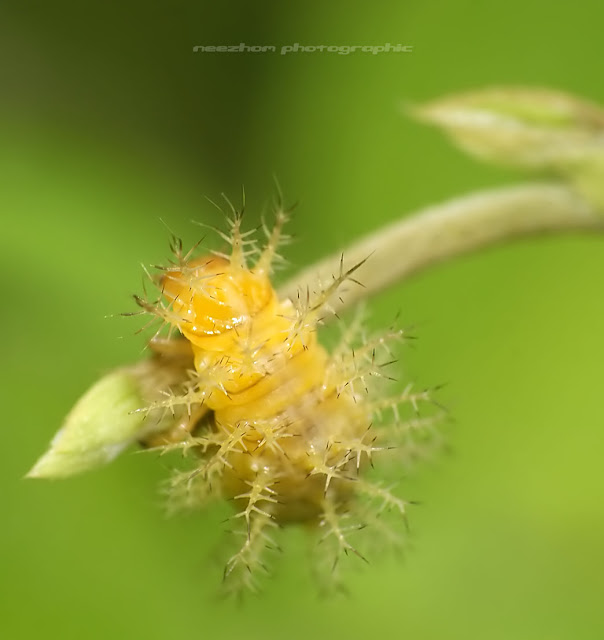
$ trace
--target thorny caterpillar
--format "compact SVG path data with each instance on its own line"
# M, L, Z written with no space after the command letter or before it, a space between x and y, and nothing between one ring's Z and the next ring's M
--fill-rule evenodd
M170 328L167 339L157 334L149 344L155 356L106 374L78 402L47 450L30 471L27 477L52 478L69 476L105 464L138 439L151 449L189 453L193 468L171 479L169 504L199 508L212 499L225 498L236 506L232 520L241 535L239 549L227 562L224 582L234 590L253 586L267 547L275 547L276 528L298 523L316 534L317 547L332 555L318 564L336 584L340 555L350 552L365 557L364 541L400 541L400 523L389 529L385 517L387 510L404 516L408 504L371 478L374 458L383 479L385 457L397 461L395 478L399 480L405 462L423 450L424 439L439 432L432 427L443 413L414 418L419 403L435 406L430 390L387 393L390 346L411 337L396 328L376 338L365 337L359 316L345 329L339 347L326 351L315 335L323 317L367 295L345 285L359 278L373 294L427 267L468 252L519 237L543 233L600 232L604 229L600 140L604 117L599 107L557 91L502 87L449 97L419 109L416 115L445 129L459 146L482 160L551 173L551 180L488 190L437 204L375 231L347 249L348 269L332 255L299 273L276 294L270 279L287 214L279 204L275 211L276 223L261 251L250 232L241 232L241 215L232 207L229 234L219 232L232 248L225 254L212 253L200 258L184 252L180 240L173 243L174 260L151 278L161 291L157 301L137 299L143 311ZM359 262L375 251L364 267ZM402 416L410 408L411 419Z
M343 259L333 280L315 290L299 291L295 300L279 298L269 278L278 259L278 247L289 239L282 233L289 213L278 203L272 230L264 226L267 242L259 249L255 230L242 232L242 213L231 207L228 234L217 231L230 247L229 253L214 252L197 257L184 253L181 240L172 239L173 260L154 279L161 293L155 302L134 297L141 308L180 334L180 339L152 339L150 345L162 362L174 364L187 375L160 398L140 411L174 413L176 426L148 438L146 444L163 452L178 449L195 454L194 468L174 475L168 486L171 504L196 508L217 497L233 502L241 540L240 548L228 559L224 572L225 584L235 590L256 587L256 571L265 568L263 557L267 550L277 548L276 529L296 523L316 532L322 553L318 567L336 587L340 555L351 553L366 561L357 539L362 528L375 547L398 542L410 503L393 494L389 487L366 477L375 457L389 454L400 462L421 450L426 433L431 433L437 414L420 419L417 415L419 403L434 403L430 390L415 391L411 386L390 395L380 391L380 384L392 379L387 370L394 364L391 345L413 337L397 328L370 339L364 336L360 314L344 331L339 346L330 354L317 339L317 328L329 310L329 302L348 282L358 285L354 275L362 262L345 269ZM401 522L390 527L386 512L398 513ZM415 417L403 420L398 408L410 407Z

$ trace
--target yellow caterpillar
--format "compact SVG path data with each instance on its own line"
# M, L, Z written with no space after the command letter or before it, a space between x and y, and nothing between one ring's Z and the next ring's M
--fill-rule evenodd
M402 453L409 456L417 423L395 420L388 428L372 426L382 410L430 399L428 392L413 393L410 388L392 398L373 397L366 380L386 377L379 353L390 341L405 338L403 331L395 330L352 349L354 326L346 332L339 347L331 355L318 341L316 331L330 300L360 265L341 270L332 282L316 291L301 291L297 300L279 299L271 283L270 274L287 216L281 207L263 250L257 249L255 240L241 230L241 215L234 211L229 235L221 234L230 244L230 254L212 254L196 258L183 254L179 240L174 245L175 261L160 270L161 297L156 303L137 299L142 308L178 330L185 340L151 341L154 348L170 358L188 354L190 371L183 385L145 410L167 409L182 415L177 427L150 439L148 444L164 449L181 448L197 453L195 469L176 475L171 484L172 497L197 507L215 496L233 501L237 511L234 519L242 523L243 544L227 563L224 575L237 586L253 587L255 569L263 565L261 556L266 547L274 546L271 529L295 522L319 531L332 558L326 564L328 573L333 570L342 551L364 557L348 538L367 524L395 539L380 515L391 508L404 516L407 503L366 478L366 468L375 452L403 445Z

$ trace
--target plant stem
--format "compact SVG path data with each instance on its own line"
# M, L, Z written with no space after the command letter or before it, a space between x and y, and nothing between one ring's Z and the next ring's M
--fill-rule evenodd
M485 191L455 199L428 208L406 217L362 238L344 251L345 264L349 267L368 258L353 276L365 286L351 288L347 291L343 302L336 296L332 301L332 307L340 311L426 268L458 255L524 236L578 231L583 232L604 231L604 215L571 189L561 184L549 183L532 183L525 185ZM279 288L279 295L295 299L298 293L316 289L318 281L326 284L339 272L342 253L340 252L324 259L300 272Z

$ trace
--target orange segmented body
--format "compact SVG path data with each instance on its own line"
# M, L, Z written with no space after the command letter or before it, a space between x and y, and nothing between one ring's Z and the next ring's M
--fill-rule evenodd
M164 268L160 281L162 298L155 304L139 301L142 306L179 331L191 346L193 367L186 385L149 409L163 407L192 416L181 440L164 446L195 450L198 460L194 469L177 475L172 483L171 495L195 507L216 496L233 501L237 510L234 518L243 522L244 545L227 563L226 575L236 574L249 587L253 568L261 566L260 555L269 544L271 527L300 523L323 532L323 537L331 540L336 560L340 552L362 554L348 540L350 533L372 522L383 528L379 515L390 507L405 515L406 502L365 478L365 469L375 451L391 448L396 442L379 437L371 423L383 410L428 399L428 392L412 393L409 388L392 398L372 397L366 380L385 377L376 355L390 340L402 338L402 330L364 342L354 352L347 334L339 348L330 353L319 343L316 330L332 296L358 267L342 269L329 285L300 296L302 302L279 298L269 278L286 215L278 209L276 225L254 263L248 266L250 240L240 231L241 217L231 220L231 255L183 256L178 245L175 264ZM394 423L401 433L405 424L395 419Z
M341 463L331 488L338 493L337 500L343 500L348 492L337 480L348 465L346 444L361 438L370 423L370 415L361 401L357 402L348 394L339 394L328 367L328 354L318 342L314 329L307 319L305 326L297 327L297 315L291 300L279 301L267 275L220 258L209 257L197 260L165 276L162 283L164 296L171 302L173 321L192 345L195 369L201 380L199 397L213 413L217 431L225 433L228 447L215 468L210 467L202 472L219 474L223 496L231 498L247 493L246 488L259 475L264 476L268 488L278 484L278 491L264 496L264 503L276 494L279 498L268 511L278 521L305 521L320 516L325 493L325 481L316 470L336 460Z

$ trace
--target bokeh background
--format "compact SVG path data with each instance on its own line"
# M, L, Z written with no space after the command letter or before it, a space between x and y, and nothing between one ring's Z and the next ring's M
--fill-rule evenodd
M321 599L307 573L305 537L295 530L283 540L287 551L262 596L239 607L215 599L221 568L206 560L220 533L222 512L164 519L156 491L167 465L150 455L126 455L103 470L60 483L22 480L78 396L102 373L138 358L144 345L134 320L107 316L134 309L129 294L141 291L141 263L152 264L167 255L168 226L192 244L201 232L189 220L218 221L220 216L206 200L224 192L236 200L244 183L252 225L273 193L273 173L289 198L300 202L292 227L298 239L287 253L295 268L341 248L360 235L424 205L477 189L520 181L523 176L479 165L452 148L440 134L404 117L400 104L493 84L524 84L561 88L604 103L601 78L603 5L596 0L567 3L529 0L400 2L131 2L122 4L60 0L5 4L0 25L2 72L0 175L2 295L2 407L0 630L4 638L247 638L331 638L598 639L604 637L604 405L602 401L604 237L561 237L530 240L456 260L380 295L371 306L371 326L385 326L400 309L404 322L418 326L418 349L405 352L405 375L426 384L448 382L443 395L457 422L447 431L452 452L403 481L400 492L423 503L411 513L411 540L404 560L379 561L350 577L350 598ZM412 44L411 54L192 54L194 44Z

